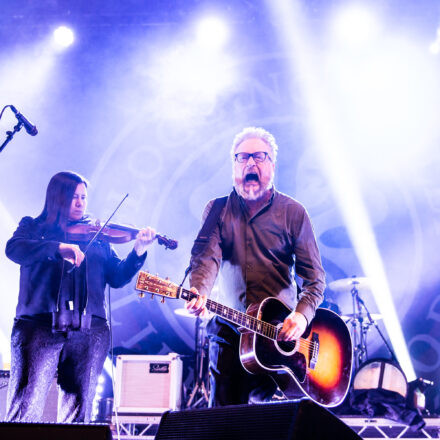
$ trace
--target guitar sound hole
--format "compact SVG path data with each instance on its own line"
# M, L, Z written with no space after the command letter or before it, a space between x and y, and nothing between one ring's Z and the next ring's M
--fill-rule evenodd
M290 341L276 340L275 343L277 350L285 355L287 355L292 354L295 350L296 345L296 341ZM280 332L283 325L283 322L281 322L276 325L278 329Z
M295 350L296 341L284 341L278 340L277 343L278 346L281 351L289 353Z

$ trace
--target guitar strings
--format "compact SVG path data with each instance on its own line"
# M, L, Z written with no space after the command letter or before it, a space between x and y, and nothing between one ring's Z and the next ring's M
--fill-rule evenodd
M228 318L239 324L248 326L258 333L275 341L278 341L277 337L279 332L277 326L274 325L267 322L227 307L208 299L206 305L208 309L227 319ZM292 345L298 343L301 348L309 349L315 351L319 345L315 342L301 337L294 341L282 341L286 344ZM219 313L218 308L225 310L227 313ZM262 334L264 330L266 334ZM258 329L258 324L261 328Z
M236 323L249 326L253 331L274 341L278 341L279 329L277 326L244 313L222 305L208 298L206 305L208 309L225 318L231 320ZM312 350L314 353L319 345L315 342L301 337L293 341L280 341L285 344L293 346L298 343L301 348ZM189 295L194 295L194 293L186 289L181 288L173 283L160 280L159 284L167 288L179 289ZM218 309L226 311L226 313L219 313ZM146 284L148 285L148 275ZM237 315L241 319L237 320ZM153 278L158 279L158 276ZM151 278L151 274L147 274L149 275Z

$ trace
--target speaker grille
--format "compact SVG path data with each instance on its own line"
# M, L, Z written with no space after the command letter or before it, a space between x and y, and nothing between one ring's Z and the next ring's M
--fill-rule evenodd
M124 363L122 370L122 384L120 406L125 407L143 407L154 406L168 408L169 406L170 387L171 383L170 378L170 361L160 363L169 372L155 373L150 373L151 368L159 363L155 362L131 360Z
M286 402L255 405L242 405L208 409L189 410L164 413L155 440L241 440L245 439L260 440L360 440L359 436L346 425L325 409L310 401L304 400L300 402Z
M115 406L119 413L161 413L168 410L180 409L182 373L182 362L176 353L166 355L121 355L117 357L116 370Z

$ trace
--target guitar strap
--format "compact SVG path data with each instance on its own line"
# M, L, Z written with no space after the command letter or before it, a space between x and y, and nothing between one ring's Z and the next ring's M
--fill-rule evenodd
M211 235L223 209L227 202L228 196L223 196L225 197L216 198L202 227L200 230L192 248L191 253L193 257L198 255L203 252L205 248L209 241Z

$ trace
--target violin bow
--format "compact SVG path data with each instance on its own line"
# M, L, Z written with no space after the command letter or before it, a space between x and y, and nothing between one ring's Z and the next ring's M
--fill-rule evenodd
M87 252L91 246L96 240L97 238L113 217L123 203L129 195L129 193L127 193L119 203L115 209L111 214L106 221L95 234L90 240L86 246L86 247L83 253L84 253L85 256ZM66 272L70 273L74 270L76 266L74 265Z
M86 247L84 251L84 254L86 254L88 250L109 222L111 220L122 204L126 199L129 195L128 192L119 203L115 209L108 218L105 222L95 234L89 242Z

